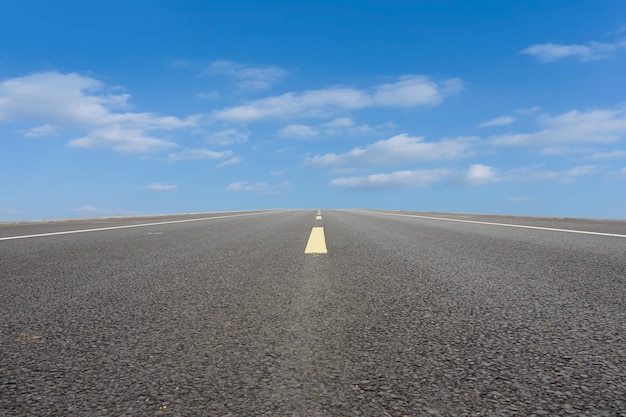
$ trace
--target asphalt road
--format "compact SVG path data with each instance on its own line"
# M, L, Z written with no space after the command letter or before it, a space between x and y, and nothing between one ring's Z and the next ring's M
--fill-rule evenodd
M0 415L5 416L457 416L528 416L537 415L626 416L626 222L395 212L322 210L322 220L315 220L317 210L290 210L0 225ZM313 226L323 227L328 254L303 253ZM21 236L103 228L107 230L17 238ZM160 222L177 222L150 226L114 228ZM523 228L484 223L500 223L535 227ZM540 229L536 227L565 229L569 232Z

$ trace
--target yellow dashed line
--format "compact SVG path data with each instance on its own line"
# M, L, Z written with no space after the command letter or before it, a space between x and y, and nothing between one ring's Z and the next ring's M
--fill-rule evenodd
M322 219L321 215L317 215L316 218L316 220L322 220Z
M305 254L326 254L327 250L325 241L324 228L322 227L313 227L307 244L305 250Z

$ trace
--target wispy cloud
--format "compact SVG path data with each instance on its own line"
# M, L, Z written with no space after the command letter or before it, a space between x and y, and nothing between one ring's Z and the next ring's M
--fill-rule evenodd
M290 183L288 182L284 182L279 184L273 185L268 184L263 182L261 183L252 184L245 181L231 183L225 189L226 191L243 192L259 192L276 193L281 191L288 187Z
M516 120L514 117L508 116L501 116L479 124L478 123L477 127L490 127L507 125L512 123Z
M543 182L554 182L566 184L573 183L577 177L581 177L597 172L597 167L594 165L582 165L560 170L545 170L539 167L510 168L506 169L497 168L481 164L473 164L463 173L461 178L463 183L467 185L474 186L497 182L520 182L524 183Z
M307 138L311 138L319 135L319 132L311 126L300 124L291 124L279 130L279 134L284 137Z
M182 160L192 160L215 159L220 159L227 158L232 156L232 151L223 151L219 152L204 148L197 148L193 149L185 149L179 152L175 153L170 153L168 157L171 160L177 161Z
M470 186L477 186L504 180L499 174L496 168L481 164L472 164L466 171L457 171L443 168L424 170L405 170L388 173L382 173L363 176L358 176L338 178L331 181L331 185L356 188L373 189L381 189L402 187L413 188L423 188L428 187L444 179L448 179L452 183Z
M586 44L572 44L566 45L553 43L535 44L521 51L520 53L535 56L540 62L552 62L569 57L573 57L581 61L587 61L600 59L609 57L612 52L626 48L626 40L622 40L611 43L603 43L591 41Z
M314 117L327 116L339 111L358 109L370 107L393 107L408 108L423 105L437 105L446 97L462 90L463 84L460 79L451 79L438 83L431 80L427 77L418 75L400 77L395 83L386 84L374 87L371 91L335 87L322 90L314 90L297 93L293 92L252 101L240 106L232 107L216 111L214 115L215 119L236 122L250 122L268 119L286 119L296 117Z
M178 189L178 185L159 183L153 183L143 187L144 190L151 191L170 191Z
M518 169L510 170L507 176L509 180L513 180L523 182L535 182L552 181L566 184L573 183L577 177L589 175L597 171L597 167L594 165L584 165L562 170L548 170L542 171L528 168L524 169Z
M235 157L231 158L217 165L218 168L222 167L235 165L239 163L244 159L240 157Z
M280 136L288 138L303 139L310 139L324 136L353 135L361 135L366 134L371 135L375 133L387 130L391 127L395 127L394 123L387 123L373 126L367 125L360 125L356 123L350 118L346 117L336 118L328 122L321 123L316 125L296 124L290 124L279 130L278 132Z
M340 129L350 128L354 126L356 126L355 125L354 121L350 118L346 117L342 117L340 118L336 118L330 121L331 122L324 123L324 127L330 128L333 129Z
M395 123L389 122L372 126L365 124L358 124L348 117L340 117L332 120L321 125L320 128L323 134L328 136L339 135L374 134L377 132L382 132L396 127Z
M463 88L463 82L457 78L449 79L440 83L436 83L425 76L417 75L408 75L399 78L396 82L382 85L375 87L374 92L370 98L373 106L399 107L408 108L420 105L435 105L440 103L444 97L460 92Z
M364 106L364 94L358 90L333 88L334 89L310 91L302 93L288 93L283 95L266 98L250 102L244 105L228 108L215 112L214 118L235 122L249 122L274 118L290 118L296 116L320 116L336 108L345 109L359 108Z
M213 92L203 93L199 93L196 95L200 98L210 100L215 100L219 98L220 96L219 92L215 91L211 91Z
M537 121L544 126L544 129L533 133L512 133L501 135L495 135L490 138L493 144L501 146L539 146L548 147L555 145L592 143L607 144L616 142L626 135L626 107L617 109L602 109L586 111L580 111L576 110L554 116L540 116Z
M555 182L563 184L570 184L575 182L576 178L592 174L597 172L597 167L593 165L578 166L562 170L542 170L535 167L512 169L501 169L482 164L473 164L464 170L456 170L445 168L441 168L422 170L405 170L388 173L379 173L368 175L336 178L330 181L331 185L341 187L368 190L381 190L397 188L424 188L434 186L446 179L445 184L454 184L473 187L500 182Z
M71 140L67 145L71 147L80 148L88 148L109 147L118 152L135 153L148 153L168 149L176 146L175 142L147 135L145 129L138 127L134 127L115 125L111 125L101 128L95 129L89 132L88 136Z
M533 106L535 107L526 108L522 108L515 110L515 113L525 116L530 116L534 114L535 114L541 110L541 106Z
M40 126L34 127L24 132L23 131L24 136L31 137L39 137L54 136L58 134L59 128L51 124L45 124Z
M150 113L138 113L126 111L129 107L130 94L107 94L105 85L96 79L74 73L64 74L56 72L44 72L6 80L0 82L0 123L35 121L42 124L25 132L25 136L42 136L55 134L64 130L85 130L85 136L68 141L68 146L86 148L107 147L120 152L151 152L174 147L175 143L168 138L160 137L164 132L192 128L196 123L199 116L191 116L183 119L171 116L161 116Z
M574 182L576 178L593 174L598 172L596 165L582 165L560 170L545 170L540 167L530 167L501 169L479 164L475 164L463 173L462 180L465 184L473 186L496 182L514 182L523 183L546 182L555 182L565 184L569 184Z
M249 138L250 134L249 132L243 132L233 128L227 129L211 133L206 138L209 143L211 143L223 146L234 144L239 144L247 142Z
M330 184L334 186L361 189L367 189L371 190L403 187L414 188L423 188L443 179L451 173L445 169L435 169L433 170L406 170L389 173L374 174L365 176L358 176L337 178L330 181Z
M462 137L451 139L444 139L438 142L424 142L424 137L412 137L407 134L401 134L384 140L379 141L362 148L355 148L348 152L343 154L330 153L307 159L306 163L310 165L321 166L360 165L397 165L412 162L419 162L460 158L468 156L470 147L475 138L467 137Z
M205 72L210 75L220 75L230 77L236 81L240 90L249 90L258 91L268 89L287 75L287 71L282 68L273 65L255 66L250 66L226 60L219 60L211 63Z
M599 152L593 153L590 157L590 158L595 159L611 159L626 158L626 150L613 150L615 151L603 152Z
M571 146L566 144L565 146L551 146L543 147L540 151L540 155L553 156L557 156L574 155L578 154L582 155L584 154L588 155L590 152L594 152L589 148L585 147Z

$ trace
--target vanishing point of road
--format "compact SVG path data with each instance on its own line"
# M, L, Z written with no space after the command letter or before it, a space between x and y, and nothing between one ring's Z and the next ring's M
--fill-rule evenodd
M0 224L0 416L555 416L626 416L626 222L355 210L275 210L263 211Z

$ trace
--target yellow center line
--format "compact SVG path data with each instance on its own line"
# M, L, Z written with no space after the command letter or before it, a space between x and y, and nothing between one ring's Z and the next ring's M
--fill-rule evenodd
M324 231L324 227L313 227L307 244L305 250L305 254L326 254L327 252Z
M322 220L322 219L321 215L317 215L316 218L316 220Z

